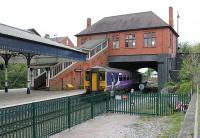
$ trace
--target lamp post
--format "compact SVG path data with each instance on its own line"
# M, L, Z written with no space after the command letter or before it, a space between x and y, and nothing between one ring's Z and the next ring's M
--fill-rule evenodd
M180 16L178 10L177 12L177 32L179 35L179 20Z
M57 34L54 34L55 40L57 43Z

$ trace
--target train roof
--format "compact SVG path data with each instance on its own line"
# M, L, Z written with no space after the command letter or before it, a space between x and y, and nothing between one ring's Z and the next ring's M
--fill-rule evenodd
M98 69L100 71L113 72L130 72L128 71L123 69L113 68L109 67L95 66L96 67L92 67L86 71L89 71L93 69Z

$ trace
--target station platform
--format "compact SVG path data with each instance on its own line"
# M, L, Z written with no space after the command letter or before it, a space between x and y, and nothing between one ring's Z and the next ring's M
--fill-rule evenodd
M79 90L61 91L37 91L33 90L32 89L31 94L26 94L26 88L22 88L20 89L9 89L9 92L7 93L4 92L4 90L0 90L0 108L2 108L19 105L35 102L36 102L53 99L69 96L76 95L84 93L84 90Z

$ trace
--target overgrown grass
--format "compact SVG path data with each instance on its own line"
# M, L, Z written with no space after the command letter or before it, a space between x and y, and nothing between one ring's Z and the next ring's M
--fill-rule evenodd
M155 116L154 117L150 116L140 116L140 121L133 124L135 127L139 126L144 122L149 123L147 122L152 120L153 119L157 119L155 118L160 119L158 118L162 119L159 121L163 121L168 127L168 130L163 133L160 137L163 138L177 138L181 128L181 126L183 122L185 115L183 112L178 112L172 115L159 117Z
M178 112L180 113L176 113L172 115L168 116L167 115L166 123L169 124L169 128L167 132L166 132L160 137L163 138L170 138L168 137L176 138L178 136L182 123L184 119L185 114L181 112L182 113Z

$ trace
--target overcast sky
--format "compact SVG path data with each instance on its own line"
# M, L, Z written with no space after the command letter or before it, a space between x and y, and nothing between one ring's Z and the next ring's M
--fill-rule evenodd
M162 18L162 19L168 23L168 7L173 5L174 11L174 18L175 30L177 21L176 23L177 10L180 14L180 32L179 30L180 37L180 41L187 41L193 43L200 42L200 13L199 9L200 1L198 0L1 0L0 5L0 23L9 25L23 29L31 28L35 28L43 37L46 33L53 37L55 33L58 36L69 36L76 45L76 38L74 35L85 29L86 25L86 18L88 17L92 18L92 24L104 17L125 14L140 12L148 11L152 11Z

